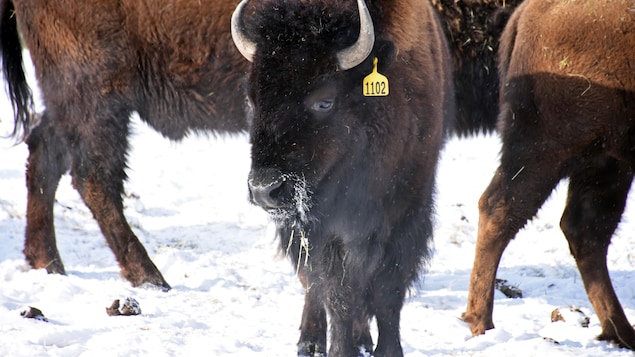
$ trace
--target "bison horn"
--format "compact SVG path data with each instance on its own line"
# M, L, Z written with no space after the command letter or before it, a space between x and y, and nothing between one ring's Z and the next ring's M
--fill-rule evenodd
M374 29L371 17L364 0L357 0L358 8L360 16L360 32L358 40L351 46L342 50L337 53L338 64L340 70L347 70L358 65L366 59L372 50L374 43ZM256 44L247 38L241 26L242 20L242 13L248 0L242 0L233 13L231 21L231 31L233 40L240 53L249 61L252 62L256 51Z
M366 59L372 50L375 38L372 19L370 15L364 0L357 0L360 17L360 31L358 40L351 46L337 53L337 57L340 70L347 70L358 65Z
M249 0L242 0L240 4L237 7L232 15L231 22L231 32L233 40L236 46L239 51L248 61L253 62L253 59L256 52L256 44L245 36L244 32L242 28L242 13L244 8L248 1Z

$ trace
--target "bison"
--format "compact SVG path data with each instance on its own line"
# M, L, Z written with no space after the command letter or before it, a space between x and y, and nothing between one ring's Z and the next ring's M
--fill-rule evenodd
M231 21L235 44L251 63L247 79L247 90L250 106L250 134L252 162L248 180L251 201L268 212L276 225L281 248L298 270L306 291L297 355L322 355L326 350L326 315L330 317L331 334L329 356L357 356L361 349L371 351L374 345L369 332L369 319L376 317L379 337L373 356L402 356L399 327L400 313L407 291L430 256L435 171L445 129L451 127L455 112L450 57L441 25L430 3L422 0L391 1L291 0L242 1ZM384 75L382 79L365 80L370 73ZM369 88L380 96L368 96Z
M598 339L612 341L623 347L635 349L635 331L628 321L611 284L606 257L611 238L621 218L634 173L635 157L635 2L610 0L566 1L525 0L514 12L501 38L499 54L501 101L498 128L502 138L500 165L479 201L480 215L474 265L471 277L466 311L463 318L476 336L494 327L492 317L495 274L504 249L515 235L537 212L558 182L565 178L569 180L566 206L560 224L578 268L589 299L599 319L602 329Z
M35 268L44 268L51 273L64 273L65 269L56 246L53 214L55 194L61 175L70 170L73 185L96 219L121 268L122 275L135 286L149 284L169 289L168 285L131 229L123 213L123 198L130 117L133 113L170 140L181 140L192 132L238 132L246 129L245 97L242 83L248 63L235 48L231 39L231 15L238 2L234 0L204 2L192 0L106 0L95 2L80 0L66 1L0 0L3 69L16 114L16 122L29 131L26 140L29 150L27 173L27 222L24 252L27 261ZM23 72L19 32L31 55L45 108L37 125L33 124L33 100Z

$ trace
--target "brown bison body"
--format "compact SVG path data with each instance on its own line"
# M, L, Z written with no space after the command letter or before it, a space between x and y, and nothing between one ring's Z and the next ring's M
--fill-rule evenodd
M464 318L474 334L481 334L494 327L492 319L494 280L501 255L509 242L528 220L532 218L559 181L564 178L569 178L569 191L561 226L579 270L589 298L602 326L600 339L613 341L630 349L635 349L635 332L626 317L611 284L606 259L610 239L620 220L633 177L635 161L635 4L631 1L605 0L561 1L527 0L514 12L502 37L500 50L501 104L499 127L503 143L500 167L479 202L480 218L475 261L471 278L467 308Z
M133 112L168 139L180 140L193 131L237 131L246 129L244 97L241 86L247 63L236 50L231 40L230 19L237 0L206 2L193 0L103 1L62 1L5 0L0 2L2 13L2 35L3 67L16 108L16 121L28 126L32 101L21 66L21 50L15 22L31 55L45 108L40 123L31 130L26 140L30 152L27 171L28 202L27 223L24 253L31 266L57 273L65 273L55 241L53 210L56 189L61 175L70 170L73 184L93 214L121 267L123 276L136 286L146 283L170 288L125 220L122 208L130 117Z
M253 110L251 129L252 161L249 183L252 202L267 210L275 221L282 249L299 269L302 280L307 290L297 354L304 356L323 355L326 347L326 315L330 317L331 334L329 356L358 356L360 346L369 352L373 346L368 321L375 316L378 328L378 340L373 356L402 356L399 331L400 313L406 293L429 255L432 227L434 177L445 128L451 126L454 115L451 62L442 28L429 2L425 0L391 1L368 1L367 10L363 0L317 0L313 1L269 0L250 2L237 12L235 41L243 54L253 62L247 82L247 89ZM365 96L364 78L372 72L374 60L389 83L388 96Z

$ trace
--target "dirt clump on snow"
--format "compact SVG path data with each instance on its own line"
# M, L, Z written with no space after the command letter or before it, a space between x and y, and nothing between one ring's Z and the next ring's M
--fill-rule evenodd
M521 290L517 287L510 284L507 280L503 279L496 279L495 284L495 288L503 293L506 297L511 298L522 298L523 295Z
M139 303L135 299L127 297L124 302L122 306L119 299L114 300L110 307L106 307L106 311L109 316L132 316L141 314L141 309Z
M37 308L29 306L27 310L21 312L21 316L25 318L29 318L38 320L46 322L48 322L48 320L43 314L41 310Z

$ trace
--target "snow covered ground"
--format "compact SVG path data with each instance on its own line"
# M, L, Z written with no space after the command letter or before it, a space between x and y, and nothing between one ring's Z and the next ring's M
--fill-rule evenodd
M47 275L45 271L28 269L22 254L26 199L24 176L27 148L8 139L0 140L0 348L0 356L294 356L303 301L303 290L286 258L278 254L272 227L263 211L247 203L246 178L249 167L249 147L247 137L192 137L181 143L171 143L136 120L130 156L129 180L126 186L126 214L140 240L173 289L168 292L133 288L119 276L116 262L94 220L65 176L60 184L55 207L58 244L68 276ZM558 224L567 188L561 185L536 217L506 249L498 275L523 291L523 299L510 299L497 291L494 312L495 329L482 336L471 338L468 327L458 319L465 307L478 221L477 201L497 165L499 142L495 135L450 140L443 153L438 174L438 198L435 237L435 255L424 278L413 288L402 313L402 342L406 356L633 356L632 352L593 339L601 330ZM631 322L635 320L635 204L632 198L609 252L609 266L617 293ZM591 320L588 328L564 322L551 323L550 316L555 307L578 306ZM143 312L137 316L107 316L106 309L115 299L136 298ZM4 99L0 104L0 134L9 132L10 108ZM20 317L30 305L41 309L49 322Z

